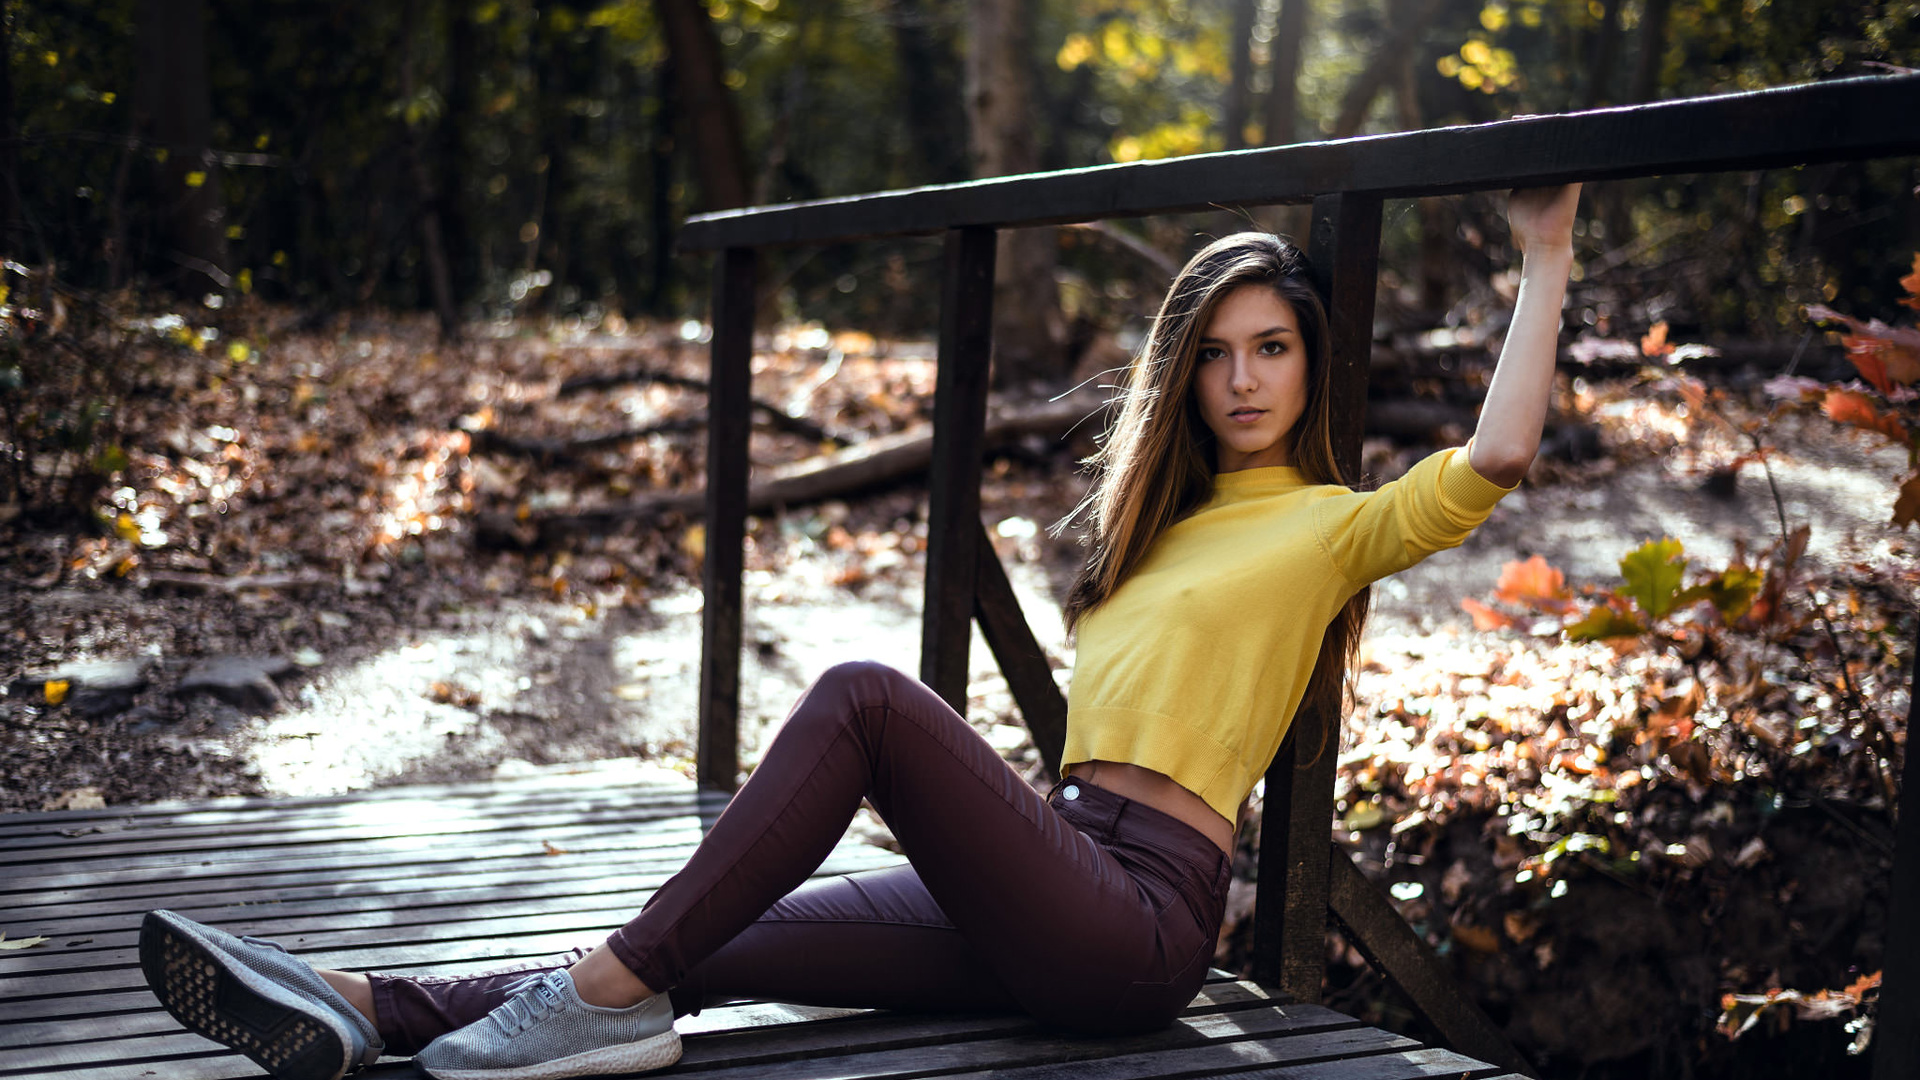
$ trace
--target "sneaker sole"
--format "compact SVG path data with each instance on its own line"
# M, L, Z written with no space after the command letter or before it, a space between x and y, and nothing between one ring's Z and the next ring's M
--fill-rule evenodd
M279 1080L339 1080L346 1074L351 1042L325 1020L312 1014L300 996L235 963L229 955L151 912L142 923L139 944L140 963L148 985L167 1012L191 1031L237 1050Z
M546 1062L496 1069L421 1069L436 1080L567 1080L571 1078L623 1074L664 1068L678 1061L682 1053L681 1039L672 1029L640 1041L602 1048Z

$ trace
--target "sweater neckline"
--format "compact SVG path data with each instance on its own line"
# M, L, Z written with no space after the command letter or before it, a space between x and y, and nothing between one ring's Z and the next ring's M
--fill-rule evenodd
M1214 480L1214 497L1216 501L1233 502L1249 498L1260 497L1308 486L1308 482L1300 470L1290 466L1268 466L1215 474Z

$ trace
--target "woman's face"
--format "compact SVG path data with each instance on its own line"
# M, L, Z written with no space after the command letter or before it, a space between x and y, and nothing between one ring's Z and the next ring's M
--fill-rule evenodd
M1203 421L1217 438L1217 471L1223 473L1258 467L1292 464L1290 433L1305 411L1308 363L1295 312L1271 287L1251 283L1234 289L1218 302L1202 330L1196 358L1194 393Z

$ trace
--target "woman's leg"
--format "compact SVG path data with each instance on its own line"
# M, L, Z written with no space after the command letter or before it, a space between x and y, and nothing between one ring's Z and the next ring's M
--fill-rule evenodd
M930 688L879 664L843 664L824 673L795 707L759 766L681 872L664 884L639 915L609 938L608 947L647 987L675 987L807 878L837 842L863 797L870 799L894 832L934 902L1019 1005L1036 1016L1070 1027L1102 1028L1135 983L1152 984L1203 970L1212 931L1190 889L1138 873L1157 856L1123 859L1086 835L1112 822L1070 822L1027 784ZM1195 931L1165 929L1161 917L1183 899ZM1204 870L1224 881L1224 857L1208 844L1214 864Z
M676 1013L682 1016L728 1000L753 999L856 1008L880 1007L930 1011L1005 1011L1017 1008L1013 998L935 904L909 865L806 882L692 971L671 993ZM410 1056L439 1035L481 1018L508 999L507 988L530 975L570 966L581 958L579 952L547 963L504 972L452 978L368 976L372 1012L389 1054Z
M1211 952L1227 870L1224 857L1201 836L1152 810L1081 785L1049 806L928 687L878 664L847 664L826 672L797 704L763 761L686 865L607 946L646 987L672 987L678 1011L686 1012L704 997L751 996L824 1004L912 1007L1017 1007L1064 1026L1091 1030L1164 1024L1195 990ZM900 839L913 865L912 888L877 893L859 876L801 885L837 842L863 796L870 797ZM413 1039L486 1013L521 974L438 987ZM398 1001L434 980L374 980L383 1034L398 1053L410 1042ZM1143 821L1172 837L1129 847L1123 834Z

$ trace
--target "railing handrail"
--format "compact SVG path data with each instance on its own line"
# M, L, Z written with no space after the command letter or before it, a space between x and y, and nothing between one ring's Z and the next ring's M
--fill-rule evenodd
M959 227L1015 227L1308 201L1317 195L1342 191L1406 197L1677 173L1723 171L1920 153L1920 74L1858 77L1739 93L1318 142L1089 167L715 212L690 217L677 240L683 250L792 245L935 233Z

